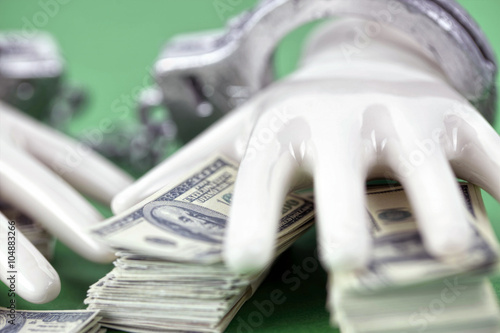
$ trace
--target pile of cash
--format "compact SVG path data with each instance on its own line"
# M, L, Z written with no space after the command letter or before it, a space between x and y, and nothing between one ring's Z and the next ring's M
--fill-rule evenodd
M89 310L100 310L103 326L132 332L222 332L246 300L250 298L266 275L268 269L254 274L237 274L228 270L222 262L222 243L238 165L223 156L215 156L188 173L183 180L167 186L131 209L91 229L91 233L116 249L118 258L114 269L90 288L85 301ZM473 236L472 245L467 252L456 257L437 258L427 252L416 221L402 187L395 185L368 187L367 208L373 240L372 258L365 269L330 273L328 309L332 312L332 323L339 326L343 333L368 332L374 333L433 332L498 332L500 328L500 314L495 295L486 277L496 271L500 255L496 240L486 216L479 189L471 184L459 183L467 206L467 216ZM309 193L289 194L283 208L276 248L276 257L292 244L313 223L313 196Z
M17 230L23 234L38 250L46 258L50 260L53 256L54 252L55 239L43 227L39 222L35 221L12 206L4 201L0 201L0 211L5 215L7 219L15 221Z
M193 170L181 181L166 187L128 211L93 228L92 233L118 250L114 269L90 288L85 302L90 310L100 310L103 317L101 323L107 327L134 332L158 331L209 332L222 332L243 304L253 293L266 275L267 269L255 274L237 274L230 271L222 264L222 243L238 165L223 156L215 156ZM282 211L276 248L276 255L280 254L311 226L314 208L311 199L293 194L287 197Z
M104 333L107 329L101 328L99 321L98 311L83 310L45 311L12 310L6 308L0 307L0 332L14 332L18 333L39 332L64 333L72 332L73 333Z
M368 191L368 211L370 219L374 246L370 263L364 270L330 273L329 300L329 308L332 314L332 322L339 325L342 332L349 333L362 332L379 333L426 332L495 333L500 331L500 315L495 294L486 276L497 271L499 252L495 236L487 219L479 189L471 184L459 183L467 205L469 225L473 232L473 240L468 252L454 258L441 259L431 256L425 249L412 211L402 188L396 187L373 188Z

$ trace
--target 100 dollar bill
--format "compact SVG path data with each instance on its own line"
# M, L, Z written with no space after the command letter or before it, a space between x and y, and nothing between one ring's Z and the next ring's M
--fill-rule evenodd
M222 244L229 212L233 189L238 167L236 163L224 156L216 156L206 161L192 171L182 180L163 188L145 200L123 213L93 227L90 233L116 249L122 249L141 255L181 262L189 262L212 263L221 261ZM278 240L284 235L289 235L312 219L314 213L313 201L296 195L289 195L285 201L279 226Z
M356 292L366 292L421 283L460 274L475 275L482 275L494 272L498 269L499 251L496 239L487 217L479 188L469 183L458 183L465 200L467 210L466 214L472 236L471 244L465 253L461 253L454 258L440 258L433 256L427 251L410 204L401 186L376 188L368 190L367 199L368 212L371 222L371 232L373 240L373 247L371 259L365 269L335 273L335 283L344 289ZM448 232L453 233L453 229Z
M80 310L58 311L37 311L19 310L11 311L11 309L0 307L0 331L5 333L14 332L18 333L39 332L65 333L72 332L85 332L90 329L94 332L100 331L97 323L100 318L97 315L99 311L95 310Z

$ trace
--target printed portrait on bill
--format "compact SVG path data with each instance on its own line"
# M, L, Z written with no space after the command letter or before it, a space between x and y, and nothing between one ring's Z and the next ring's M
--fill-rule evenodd
M150 223L160 228L187 238L213 243L221 243L223 238L227 219L227 216L210 209L195 205L191 203L175 201L154 201L144 206L143 210L144 218Z

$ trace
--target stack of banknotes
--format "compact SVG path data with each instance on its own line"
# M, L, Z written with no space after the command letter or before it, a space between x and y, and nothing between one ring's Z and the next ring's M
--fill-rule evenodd
M41 311L13 310L6 308L0 307L0 332L11 333L47 332L54 333L103 333L107 331L99 325L100 318L97 311L84 310L52 311Z
M47 259L53 258L55 241L54 237L45 230L41 224L21 212L6 202L0 201L0 211L7 219L16 221L16 229L24 235Z
M365 270L330 273L329 292L329 308L332 314L332 322L339 325L342 332L349 333L362 332L392 333L413 332L495 333L500 331L500 316L496 296L486 276L497 271L499 252L496 239L487 218L479 189L471 184L461 183L459 185L467 204L467 217L473 236L472 245L466 253L455 258L439 259L428 254L423 245L413 213L402 188L396 187L373 188L368 191L368 213L370 218L374 246L370 263Z
M90 310L100 310L103 326L134 332L159 331L192 332L222 332L246 300L248 300L266 275L267 269L255 274L237 274L228 270L222 263L222 242L226 226L237 169L237 164L223 156L215 156L192 170L180 181L166 187L128 211L93 228L92 233L118 251L114 269L90 288L85 302ZM276 255L280 254L311 226L314 212L313 202L305 197L291 194L287 197L282 211L276 248Z
M112 271L90 288L85 302L90 310L100 310L103 325L132 332L160 331L165 332L222 332L243 304L249 299L266 275L267 269L255 274L237 274L228 270L221 261L222 244L237 168L236 164L224 156L215 156L187 173L183 179L164 188L126 212L94 227L91 233L116 249L118 258ZM489 225L478 187L465 183L459 183L467 205L468 221L474 237L468 252L455 258L440 259L432 256L425 250L415 219L403 189L398 186L370 187L367 194L367 213L370 217L373 240L373 256L366 269L330 273L328 306L332 314L332 323L339 326L342 332L402 333L407 332L499 332L500 317L495 295L486 277L497 270L499 254L495 237ZM276 255L284 251L313 223L313 199L310 193L289 195L284 205L279 230Z

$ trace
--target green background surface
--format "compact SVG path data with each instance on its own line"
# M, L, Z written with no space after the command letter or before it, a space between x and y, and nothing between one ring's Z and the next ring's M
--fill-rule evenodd
M0 30L19 30L27 32L34 28L49 31L57 39L67 63L67 80L84 85L91 97L84 113L71 123L70 133L77 135L96 127L104 117L113 119L118 116L113 110L113 105L125 106L130 109L128 117L135 118L134 101L137 92L151 83L149 70L163 44L170 38L178 34L222 27L226 19L253 5L256 1L228 0L62 0L29 1L25 0L0 0ZM313 229L278 260L270 275L252 299L245 305L227 331L236 333L241 322L246 322L253 331L266 332L335 332L328 324L328 314L325 309L326 295L326 274L320 267L306 276L293 273L294 267L311 262L315 245ZM61 276L62 292L56 300L44 305L33 305L18 299L18 309L85 309L83 302L87 287L111 270L112 265L100 265L89 262L79 257L62 244L57 243L55 257L52 263ZM461 4L475 17L498 52L500 48L499 0L459 0ZM310 25L292 32L281 44L275 58L276 75L281 78L295 68L300 52L301 42L311 29ZM281 304L276 305L271 316L264 316L262 322L254 315L258 303L269 300L271 291L280 289L287 299ZM500 234L500 205L486 194L485 199L488 214L498 235ZM5 305L6 289L0 286L0 305ZM110 216L110 211L105 207L97 206L105 216ZM290 276L298 279L284 281L283 276L290 269ZM500 280L493 282L496 290L500 296ZM497 118L496 131L500 132L500 124Z

